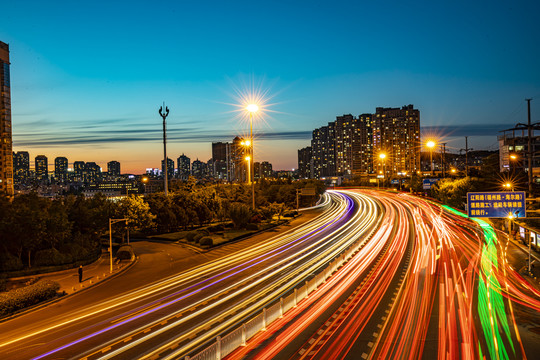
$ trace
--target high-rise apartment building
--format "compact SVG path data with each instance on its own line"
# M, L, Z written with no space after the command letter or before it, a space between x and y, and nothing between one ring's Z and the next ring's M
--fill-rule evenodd
M191 165L190 158L188 157L184 154L181 155L181 156L177 158L178 178L182 180L188 180L189 177L191 172Z
M117 161L111 161L107 163L107 171L109 176L112 177L119 177L121 174L120 167L120 163Z
M335 122L331 122L326 126L316 129L312 132L311 149L311 156L312 170L309 177L320 178L330 176L348 176L374 173L382 169L386 170L386 176L395 176L400 173L412 173L420 170L420 114L418 109L414 109L413 105L408 105L401 108L376 108L375 114L363 114L357 117L350 114L337 117ZM307 170L307 150L301 149L299 153L299 172L301 177L305 177ZM379 160L379 153L385 153L385 160Z
M12 134L10 86L11 88L10 79L9 45L0 41L0 193L4 193L11 197L14 193L13 172Z
M168 158L167 159L167 176L168 180L172 179L174 176L174 162L172 159ZM161 160L161 166L163 177L165 176L165 165L164 160Z
M408 105L401 108L384 108L380 107L376 108L376 112L373 116L374 131L373 136L373 145L374 157L378 153L383 152L387 155L384 166L388 175L390 176L405 172L410 173L415 172L420 170L420 113L418 109L414 109L413 105Z
M230 176L231 160L231 143L217 142L212 144L212 160L213 172L212 176L217 179L229 180Z
M47 180L48 178L48 158L44 155L39 155L35 157L35 173L36 179L41 180Z
M76 181L82 182L84 181L84 177L85 163L84 161L75 161L73 164L73 180Z
M201 179L204 177L206 169L206 164L203 162L197 159L192 163L192 175L197 179Z
M88 184L93 184L101 180L101 167L94 162L86 162L84 166L83 177L84 182Z
M30 159L28 151L21 151L13 153L14 175L14 181L18 184L26 182L30 176Z
M300 179L312 178L313 165L312 156L312 150L311 146L298 150L298 173Z
M54 176L55 180L61 182L65 182L67 181L68 173L68 159L65 157L56 157L55 160L55 165Z
M231 164L232 167L230 181L243 182L248 182L247 162L246 157L249 153L249 147L246 143L246 139L238 137L234 138L230 148Z

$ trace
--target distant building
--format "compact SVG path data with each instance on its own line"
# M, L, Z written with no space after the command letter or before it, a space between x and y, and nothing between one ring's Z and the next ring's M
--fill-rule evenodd
M107 163L107 170L109 177L118 177L121 175L120 164L118 161L111 161Z
M14 174L14 181L19 184L25 182L29 179L30 175L30 159L28 151L20 151L13 154Z
M174 176L174 162L172 159L168 158L167 159L167 177L168 179L172 179ZM165 169L164 160L161 160L161 166L163 178L165 175Z
M68 179L68 159L65 157L56 157L55 160L55 164L54 177L56 181L62 182L66 182Z
M311 146L309 146L298 150L298 172L299 178L303 179L312 178L313 176L313 167L312 154L312 150Z
M85 183L90 184L95 183L99 181L101 177L101 167L94 162L87 162L84 167L83 177Z
M84 177L85 167L85 162L83 161L75 161L73 164L73 181L81 182L85 181Z
M179 179L184 180L188 180L189 177L191 172L190 170L191 168L190 158L188 157L184 154L182 154L177 160L178 176Z
M510 129L503 132L503 135L498 136L499 150L499 164L501 172L508 171L527 171L528 173L530 167L528 159L528 140L527 131ZM540 160L537 155L540 151L540 135L537 134L537 130L532 132L531 142L533 154L532 170L534 176L540 176Z
M48 180L48 158L44 155L39 155L35 157L35 175L37 179L42 180Z
M217 142L212 144L212 162L213 172L212 176L217 179L225 180L229 181L230 177L231 159L231 143Z
M13 168L12 137L11 103L10 92L10 72L9 49L9 45L0 41L0 193L4 193L11 197L14 193Z
M206 169L206 164L203 162L197 159L192 163L192 175L197 179L201 179L204 177Z
M271 164L267 161L260 162L262 163L256 162L254 164L254 179L257 180L263 178L267 179L273 177L273 173L272 164Z
M372 174L384 168L387 172L386 176L393 177L400 173L412 173L420 170L420 112L411 105L407 105L400 108L376 108L375 114L363 114L357 117L350 114L336 117L336 121L330 122L326 126L313 130L311 144L311 158L308 165L309 154L307 148L299 150L299 171L300 177L324 178L337 176L350 177L354 175ZM386 156L384 161L379 160L378 154L385 152Z

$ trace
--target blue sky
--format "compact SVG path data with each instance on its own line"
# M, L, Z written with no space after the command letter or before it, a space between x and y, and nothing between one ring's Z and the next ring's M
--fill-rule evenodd
M183 153L205 161L211 157L211 141L226 141L247 132L247 122L238 117L236 92L255 88L266 92L269 101L264 117L255 122L256 160L272 162L277 170L296 167L297 149L309 145L310 132L345 113L358 114L375 111L376 107L395 107L411 104L420 109L422 130L444 136L452 152L464 147L464 136L469 135L469 147L497 149L497 132L527 119L525 98L532 98L532 121L540 121L540 18L540 4L536 1L419 1L409 4L399 1L376 2L358 1L325 2L311 1L21 1L3 3L0 40L10 44L14 151L29 150L31 155L67 156L70 161L95 161L104 167L109 160L120 160L123 171L142 173L146 167L158 167L162 158L161 121L157 111L164 100L170 109L168 155L174 159Z

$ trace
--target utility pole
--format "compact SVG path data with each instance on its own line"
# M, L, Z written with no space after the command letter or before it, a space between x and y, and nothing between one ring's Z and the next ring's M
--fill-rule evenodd
M442 177L445 178L445 157L446 143L442 143L441 146L441 155L442 173Z
M465 161L465 165L466 175L468 178L468 151L473 150L472 148L468 148L468 136L465 136L465 149L460 149L460 154L461 156L461 151L465 151L466 158Z
M160 107L159 112L160 115L163 119L163 135L164 157L164 191L166 197L168 194L168 165L166 149L166 119L169 113L169 110L167 106L166 108L164 102L162 107ZM165 110L163 113L163 106L164 108L165 106Z

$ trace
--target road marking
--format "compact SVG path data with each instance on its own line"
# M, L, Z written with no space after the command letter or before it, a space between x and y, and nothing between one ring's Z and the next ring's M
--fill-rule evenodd
M364 359L367 359L368 355L369 354L364 353L360 356Z
M368 344L368 347L372 348L374 344L372 342L368 342L367 346Z
M109 346L107 347L102 349L101 352L103 353L107 352L111 350L111 347Z

